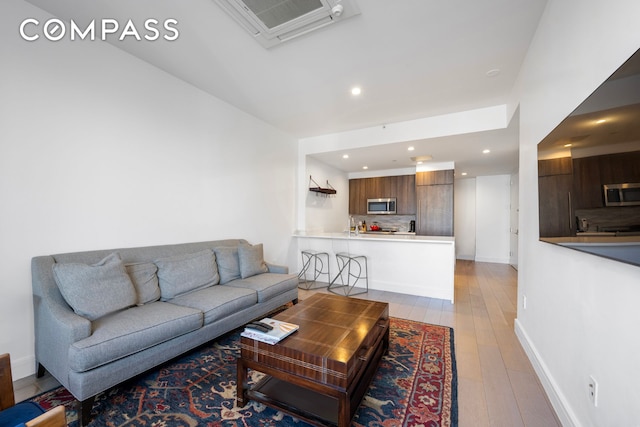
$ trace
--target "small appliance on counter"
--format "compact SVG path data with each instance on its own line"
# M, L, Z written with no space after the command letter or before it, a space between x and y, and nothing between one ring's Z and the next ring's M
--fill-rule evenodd
M409 232L415 232L415 220L411 220L409 224Z

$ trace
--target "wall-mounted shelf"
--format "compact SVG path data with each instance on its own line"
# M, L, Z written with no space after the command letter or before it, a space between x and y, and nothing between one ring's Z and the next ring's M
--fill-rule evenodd
M314 192L318 194L322 194L326 196L333 195L337 193L337 191L329 184L328 179L326 183L327 187L322 187L312 179L312 176L310 176L309 187L309 191Z

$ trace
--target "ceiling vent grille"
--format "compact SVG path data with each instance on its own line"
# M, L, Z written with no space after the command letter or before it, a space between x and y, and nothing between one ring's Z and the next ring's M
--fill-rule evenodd
M354 0L214 0L263 46L268 48L309 32L359 14L360 12Z

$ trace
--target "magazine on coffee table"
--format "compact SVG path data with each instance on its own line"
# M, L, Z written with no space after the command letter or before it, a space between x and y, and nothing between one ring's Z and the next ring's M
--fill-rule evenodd
M299 325L281 321L270 318L265 318L259 321L259 322L267 324L273 327L271 330L264 332L251 328L248 325L240 335L242 336L253 339L273 345L280 341L299 329Z

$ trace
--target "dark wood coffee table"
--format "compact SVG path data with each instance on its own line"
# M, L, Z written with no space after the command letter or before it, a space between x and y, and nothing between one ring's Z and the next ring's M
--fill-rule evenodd
M367 389L383 355L388 348L389 336L388 303L378 302L325 294L314 294L293 307L278 314L273 318L300 325L298 331L273 346L241 336L241 354L237 362L237 405L242 408L250 398L316 425L334 425L345 427L349 425ZM262 380L250 388L247 383L247 369L252 369L266 374Z

